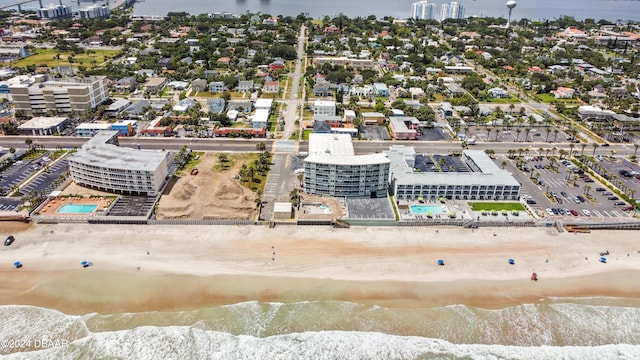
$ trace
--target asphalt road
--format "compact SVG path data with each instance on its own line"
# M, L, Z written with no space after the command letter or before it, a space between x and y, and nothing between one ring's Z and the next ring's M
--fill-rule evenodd
M182 147L186 146L196 151L213 151L246 152L256 151L256 145L261 142L265 142L267 150L273 152L273 140L267 139L255 139L203 138L196 139L184 138L120 138L120 146L136 148L158 150L178 150ZM447 141L424 142L420 141L354 141L355 154L364 154L384 151L394 144L400 144L414 147L419 153L445 153L462 150L460 142ZM506 154L509 149L529 148L532 152L541 147L546 149L550 147L550 143L540 142L480 142L475 145L472 145L468 148L481 150L492 149L498 154ZM50 149L54 149L58 146L65 148L79 147L89 139L82 137L67 137L51 136L37 137L29 136L37 144L41 144ZM624 156L633 155L635 150L632 144L612 144L608 147L597 147L595 154L611 156L611 150L615 150L617 156ZM26 148L25 142L26 136L5 136L0 138L0 146L7 148L13 147L17 149L22 149ZM570 150L569 142L552 144L558 149ZM308 151L308 142L300 141L298 151ZM573 150L574 154L582 152L580 144L576 144ZM593 154L593 148L589 145L585 150L585 154Z

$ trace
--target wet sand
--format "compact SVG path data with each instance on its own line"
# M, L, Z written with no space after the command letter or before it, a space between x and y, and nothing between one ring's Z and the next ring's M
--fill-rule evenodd
M333 229L325 227L280 226L273 229L250 226L117 226L77 224L43 225L3 223L3 230L14 235L17 242L0 250L0 304L27 304L57 309L70 314L130 312L189 309L255 300L285 302L312 300L340 300L394 307L418 307L463 304L487 308L499 308L524 303L544 302L551 298L604 296L640 298L640 244L635 231L603 231L576 235L545 228L462 229L458 228L367 228ZM607 265L599 262L599 251L610 250ZM81 268L82 260L95 263L91 268ZM12 267L14 261L24 262L22 270ZM532 271L538 273L539 281L529 280ZM445 259L446 266L437 266L437 259ZM508 258L515 258L515 265L508 265Z

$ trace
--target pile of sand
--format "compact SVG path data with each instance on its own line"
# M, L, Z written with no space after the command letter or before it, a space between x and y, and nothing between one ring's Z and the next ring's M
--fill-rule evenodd
M198 165L199 173L195 175L186 174L179 178L171 189L169 193L161 196L156 213L157 219L185 219L204 220L213 219L217 220L228 219L254 219L256 215L255 195L251 190L241 185L233 176L239 171L241 163L226 171L216 171L212 170L219 161L217 155L213 153L206 153L201 156L201 161Z

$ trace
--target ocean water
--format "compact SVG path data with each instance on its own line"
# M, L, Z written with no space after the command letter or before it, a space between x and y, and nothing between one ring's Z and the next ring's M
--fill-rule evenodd
M315 18L321 18L326 15L333 16L341 13L350 17L375 15L379 18L390 16L396 18L406 18L410 16L411 4L417 0L388 1L384 0L351 1L335 0L312 1L306 0L187 0L178 2L162 0L138 0L134 6L134 15L165 15L169 12L187 12L193 15L227 11L236 14L242 14L246 12L295 16L303 13ZM517 0L517 5L512 14L513 19L529 18L534 20L543 19L554 19L564 15L572 16L579 20L590 18L614 21L618 19L640 21L640 0ZM507 18L506 0L456 0L465 6L465 16L486 16ZM439 14L441 4L451 2L451 0L434 0L436 11Z
M467 307L463 305L414 309L386 308L347 302L245 303L184 311L111 314L67 315L51 309L28 306L0 306L0 355L5 359L336 359L640 359L640 300L598 299L555 299L546 304L529 304L494 310Z

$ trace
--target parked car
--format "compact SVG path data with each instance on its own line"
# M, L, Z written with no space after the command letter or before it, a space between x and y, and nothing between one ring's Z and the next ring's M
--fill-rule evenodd
M579 215L577 211L572 209L571 211L570 209L570 211L573 216L577 216Z
M598 187L594 190L600 192L605 192L606 190L607 189L600 187Z
M538 203L533 199L528 199L527 198L526 203L530 205L534 205Z
M5 239L4 244L6 246L10 246L15 240L14 236L10 235Z
M551 210L553 209L547 208L546 211L549 215L554 215L554 212Z
M624 206L626 207L622 207L621 210L626 211L630 211L634 209L634 207L632 206Z
M614 200L612 201L619 200L619 198L615 196L610 196L606 199L610 200Z
M622 201L618 201L614 202L614 205L618 206L622 206L626 205L626 203Z
M589 210L585 209L582 210L582 211L585 216L591 216L591 214Z

